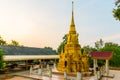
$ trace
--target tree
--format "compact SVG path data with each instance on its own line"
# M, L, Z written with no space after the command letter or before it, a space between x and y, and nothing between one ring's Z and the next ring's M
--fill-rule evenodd
M2 70L5 66L5 62L3 61L4 55L4 54L1 48L0 50L0 70Z
M48 49L53 50L53 48L51 47L44 47L44 49Z
M57 49L57 52L60 54L63 50L64 52L64 47L67 42L67 34L65 34L62 39L64 40L60 43L60 44Z
M119 45L115 43L111 42L106 42L104 47L114 47L112 46L117 47L119 46Z
M120 1L120 0L116 0L115 5L119 5Z
M110 66L115 67L120 67L120 63L119 65L120 59L120 46L117 44L112 42L108 42L104 44L106 45L101 49L99 50L102 51L112 51L113 53L113 55L111 59L110 60Z
M81 49L81 50L85 48L86 50L87 55L88 54L89 63L90 67L93 67L93 59L91 57L90 53L94 51L97 51L97 49L89 46L89 45L85 46Z
M86 51L90 52L95 51L103 52L108 51L114 52L113 53L111 60L110 58L110 62L109 62L111 67L120 67L120 63L119 65L120 59L120 47L117 43L109 42L103 43L103 41L101 40L97 41L95 43L95 48L90 47L88 44L88 46L84 46L86 47ZM104 62L106 61L102 60L98 60L98 65L101 66L99 65L104 65ZM92 65L93 65L93 62L90 55L88 56L89 58L89 64Z
M3 39L0 35L0 45L6 45L7 44L5 40L3 40Z
M118 0L115 2L116 8L113 9L113 15L115 19L120 21L120 0Z
M12 46L21 46L18 44L20 43L14 40L11 40L11 43L7 45Z
M98 50L103 47L104 42L103 41L101 38L100 40L95 42L95 48Z
M89 45L82 47L86 49L86 53L90 54L90 52L95 51L97 51L97 49L89 46Z

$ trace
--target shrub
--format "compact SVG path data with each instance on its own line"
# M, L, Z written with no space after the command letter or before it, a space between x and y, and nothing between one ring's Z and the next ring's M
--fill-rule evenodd
M3 61L4 55L4 54L1 48L0 50L0 70L2 70L5 66L5 62Z

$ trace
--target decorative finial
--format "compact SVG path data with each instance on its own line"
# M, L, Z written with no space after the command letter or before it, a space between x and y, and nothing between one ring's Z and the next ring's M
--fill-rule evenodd
M70 27L69 33L76 33L74 21L74 1L72 0L72 15Z
M73 9L74 5L74 0L72 0L72 12L74 8Z
M71 25L74 25L74 4L73 0L72 1L72 18Z

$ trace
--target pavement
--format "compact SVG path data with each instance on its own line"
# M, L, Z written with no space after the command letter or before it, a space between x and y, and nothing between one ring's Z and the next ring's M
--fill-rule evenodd
M13 73L12 75L16 75L14 77L10 79L5 79L8 80L64 80L64 75L62 74L54 74L56 73L52 74L52 77L50 77L48 76L48 72L44 72L42 76L35 73L38 71L34 71L34 73L30 74L29 71L24 71L22 72ZM109 77L103 77L102 80L120 80L120 76L118 75L120 75L120 71L116 70L110 70L110 76L115 76L113 78ZM95 76L91 76L87 77L83 77L82 80L95 80L94 77ZM76 80L76 77L74 76L68 76L68 79L71 80ZM52 70L53 72L56 70Z

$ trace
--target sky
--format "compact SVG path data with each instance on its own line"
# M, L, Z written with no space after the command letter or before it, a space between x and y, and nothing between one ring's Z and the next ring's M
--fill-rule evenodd
M15 40L19 42L21 44L25 46L42 48L46 46L55 49L59 46L62 41L62 37L66 34L68 33L70 25L71 19L72 0L0 0L0 34L4 40L6 40L9 44L11 40ZM120 44L120 22L114 19L113 14L112 16L112 11L115 6L114 4L115 0L74 0L74 14L76 30L79 35L79 42L81 46L85 46L87 45L94 46L94 42L102 38L104 42L112 42Z

